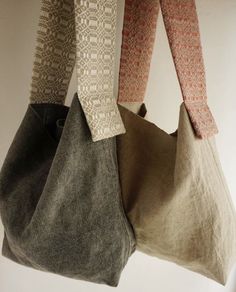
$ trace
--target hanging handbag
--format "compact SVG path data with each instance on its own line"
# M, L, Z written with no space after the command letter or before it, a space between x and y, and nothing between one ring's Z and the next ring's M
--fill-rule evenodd
M110 138L93 142L86 118L77 95L73 99L70 109L63 104L75 60L75 39L74 5L73 1L65 1L43 1L40 25L41 29L38 34L38 42L32 82L31 102L8 152L0 174L0 212L5 231L2 252L4 256L16 262L39 270L46 271L77 279L117 286L122 270L135 247L133 232L124 213L120 192L116 153L116 138ZM113 54L114 46L113 42L108 49ZM115 31L111 30L106 36Z
M236 220L235 212L220 164L215 143L214 135L218 132L215 123L207 103L205 81L205 76L196 10L194 1L161 0L160 4L172 54L184 101L180 107L178 130L172 134L167 133L148 121L128 110L130 102L142 103L143 94L129 98L129 86L123 88L119 96L119 103L128 104L127 108L120 106L120 111L127 133L117 137L118 162L123 200L126 213L134 229L137 242L137 249L143 252L175 263L206 276L220 283L225 284L231 268L235 261L236 253ZM128 66L130 75L135 76L136 70L131 70L132 64L127 57L128 46L126 37L129 33L130 22L135 19L126 15L125 32L122 46L120 84L127 84L128 80L122 72Z

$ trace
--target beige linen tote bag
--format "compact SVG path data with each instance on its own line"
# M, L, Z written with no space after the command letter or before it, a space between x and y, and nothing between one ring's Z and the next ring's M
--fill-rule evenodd
M215 143L214 134L218 133L213 117L207 104L204 69L196 9L194 1L164 0L160 2L165 25L184 101L180 107L178 130L173 134L168 134L153 124L120 105L120 110L127 134L117 136L117 147L120 178L124 205L126 212L135 232L138 250L153 256L170 261L215 280L220 283L225 284L231 267L235 261L236 251L236 235L235 212L220 164ZM143 96L131 99L122 92L118 101L124 105L134 102L141 103ZM121 69L127 65L128 59L121 56ZM122 55L128 47L125 46L126 38L123 37ZM120 74L120 84L124 82L125 75ZM126 14L125 19L130 19ZM132 12L127 10L127 14Z

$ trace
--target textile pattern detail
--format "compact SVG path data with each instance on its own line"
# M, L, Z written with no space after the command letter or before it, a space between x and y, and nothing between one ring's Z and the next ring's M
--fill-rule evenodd
M37 42L31 87L30 102L33 103L52 103L63 104L65 100L69 84L75 63L75 32L74 9L74 3L70 0L53 0L55 1L42 0L39 27L37 34Z
M119 78L119 91L118 102L143 102L147 84L155 37L157 21L159 10L159 1L155 0L126 0L125 5L124 20L122 36L122 43Z
M78 95L84 111L86 115L86 118L92 134L93 141L95 141L114 136L125 132L124 126L120 116L114 95L114 69L116 26L117 4L115 0L75 0L76 30L76 44L77 56L76 69L77 75Z
M194 0L160 0L161 8L171 50L183 97L186 107L196 134L199 138L207 138L217 133L218 132L216 124L211 112L207 104L207 95L206 88L205 71L200 36L198 20L195 2Z

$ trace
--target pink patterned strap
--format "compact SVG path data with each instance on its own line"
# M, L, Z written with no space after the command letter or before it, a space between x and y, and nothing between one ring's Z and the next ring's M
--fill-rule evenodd
M142 103L144 98L147 84L153 48L154 44L159 7L159 1L155 0L126 0L125 5L123 33L120 65L119 82L119 90L118 103Z
M201 138L207 138L217 133L218 132L217 127L211 112L207 104L207 99L205 73L200 36L198 20L195 2L194 0L160 0L161 7L164 21L174 62L182 93L184 102L197 136Z
M207 104L207 97L204 64L201 45L198 19L194 0L160 0L161 7L166 30L183 97L184 102L197 136L200 138L207 138L217 133L217 127L211 112ZM118 103L142 103L144 98L148 77L155 36L157 18L159 10L159 0L126 0L123 33L119 82L119 92Z

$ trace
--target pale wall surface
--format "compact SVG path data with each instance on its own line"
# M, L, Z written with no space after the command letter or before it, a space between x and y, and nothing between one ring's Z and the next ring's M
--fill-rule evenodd
M209 102L219 126L220 134L216 137L223 167L232 194L233 200L236 206L236 133L234 127L236 123L236 0L197 0L197 6L199 14L207 75ZM0 166L3 161L7 150L18 127L27 106L36 32L40 6L40 0L0 0ZM221 286L203 277L183 269L173 264L149 257L137 252L131 258L123 273L120 284L116 291L129 292L157 292L236 292L236 267L232 272L226 287ZM181 100L180 93L161 18L159 18L157 37L151 69L150 79L147 91L147 104L149 111L149 118L164 129L171 132L177 127L178 111ZM13 263L0 256L0 292L63 292L68 291L73 292L112 291L112 288L72 280L28 269ZM117 47L119 48L124 0L119 0L119 28L117 34L118 38ZM71 97L75 89L75 78L72 79L69 96ZM0 241L3 233L2 226L0 226ZM119 63L117 58L117 69ZM117 49L117 54L121 50Z

